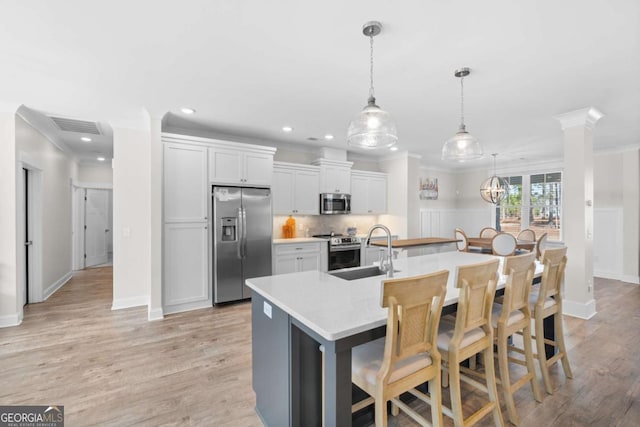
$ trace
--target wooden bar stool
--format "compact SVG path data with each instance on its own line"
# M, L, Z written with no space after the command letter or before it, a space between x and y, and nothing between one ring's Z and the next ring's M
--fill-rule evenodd
M505 258L503 272L507 277L502 304L493 304L492 321L498 352L499 380L510 420L514 425L518 425L520 421L516 410L513 394L529 381L535 398L538 402L542 402L542 395L536 374L534 363L534 354L532 346L531 321L531 313L529 305L529 297L535 269L535 253L531 252L523 255L509 257ZM509 371L509 361L526 367L528 372L514 383L511 382ZM524 349L519 348L509 344L509 337L517 333L522 333ZM524 360L508 356L510 350L524 355Z
M545 265L540 285L537 289L533 289L530 296L530 300L535 326L535 337L537 356L546 392L552 395L553 391L549 374L549 367L560 360L567 378L573 378L564 341L562 318L562 300L561 291L567 260L566 254L567 247L544 250L541 261ZM545 339L543 325L544 319L550 316L554 316L554 328L555 340ZM557 351L551 358L546 359L545 344L554 346Z
M386 337L357 346L352 349L352 382L372 396L352 406L352 413L375 402L375 424L379 427L387 427L387 401L391 401L394 415L400 409L416 421L422 425L430 425L427 420L399 399L400 394L408 391L431 406L431 417L433 426L442 426L441 385L441 359L437 345L437 332L444 300L449 272L445 270L435 273L407 278L385 280L382 284L381 307L388 307ZM430 396L414 389L425 382L429 383Z
M438 348L442 354L443 369L448 372L451 397L451 408L442 407L443 413L452 418L456 427L473 425L489 413L493 413L495 425L504 425L497 396L495 373L493 357L493 329L491 325L492 306L496 289L499 260L495 259L486 262L458 267L456 287L460 288L460 292L455 322L442 320L438 337ZM489 402L465 420L462 409L461 380L488 394ZM485 369L485 385L461 373L471 371L460 367L461 362L472 357L482 352Z

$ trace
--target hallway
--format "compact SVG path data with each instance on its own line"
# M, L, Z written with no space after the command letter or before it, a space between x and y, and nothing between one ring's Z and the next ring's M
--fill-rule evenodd
M0 329L0 402L6 405L29 404L64 404L67 424L73 426L96 425L201 425L262 426L254 410L255 399L251 385L251 351L250 304L243 303L170 315L164 321L147 322L147 307L112 311L112 267L101 267L76 272L71 280L46 302L25 306L25 319L21 326ZM523 426L635 426L640 418L640 332L636 326L640 323L640 286L598 278L596 291L598 314L589 321L566 317L567 343L575 379L567 381L558 366L551 369L556 392L539 404L534 401L527 385L518 391L515 398ZM413 426L412 421L402 414L396 421L399 426ZM480 426L492 426L492 419L488 416ZM469 407L480 402L467 395ZM445 417L445 427L453 424Z

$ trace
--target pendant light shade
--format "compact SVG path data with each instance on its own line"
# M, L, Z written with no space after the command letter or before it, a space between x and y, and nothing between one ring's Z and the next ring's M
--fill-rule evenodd
M496 175L496 171L495 162L497 153L491 154L494 158L494 175L485 180L481 185L480 192L482 199L489 203L496 205L506 198L509 193L509 185L506 179L503 178Z
M465 67L455 71L454 75L460 79L461 85L461 122L458 131L453 137L446 141L442 149L442 160L462 162L478 159L483 156L483 151L478 140L466 131L466 127L464 123L464 89L463 82L464 78L470 74L470 69Z
M379 22L373 21L365 24L363 28L363 34L370 38L370 86L368 102L364 109L353 119L348 128L347 139L348 145L354 147L368 149L388 148L396 144L398 139L397 134L396 127L389 113L381 109L375 102L373 79L373 37L381 32L382 27Z

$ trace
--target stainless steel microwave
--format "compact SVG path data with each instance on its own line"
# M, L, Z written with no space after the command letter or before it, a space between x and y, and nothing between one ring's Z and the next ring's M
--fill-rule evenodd
M321 193L320 196L320 214L350 214L351 210L351 206L350 202L351 194L335 193Z

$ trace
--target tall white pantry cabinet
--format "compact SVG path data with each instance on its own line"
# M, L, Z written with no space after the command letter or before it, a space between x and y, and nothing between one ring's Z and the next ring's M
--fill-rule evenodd
M226 185L268 187L271 183L274 148L165 133L163 137L163 280L162 287L163 313L167 314L212 306L213 294L211 264L212 227L211 190L212 185Z

